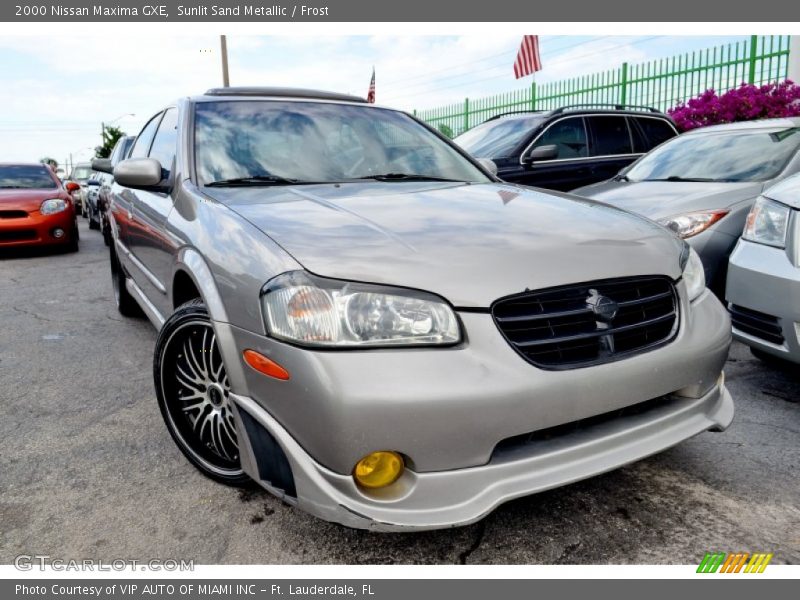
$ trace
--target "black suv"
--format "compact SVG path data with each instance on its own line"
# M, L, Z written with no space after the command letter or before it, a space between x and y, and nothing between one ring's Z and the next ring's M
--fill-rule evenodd
M506 181L544 188L566 191L611 178L623 168L656 146L678 134L676 127L669 117L653 108L645 107L577 105L564 107L551 111L533 111L508 113L496 116L457 137L454 141L477 158L493 160L497 167L497 175Z

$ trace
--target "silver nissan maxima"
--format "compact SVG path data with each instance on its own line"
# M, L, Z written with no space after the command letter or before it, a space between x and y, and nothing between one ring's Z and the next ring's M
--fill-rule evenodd
M160 331L154 354L154 388L168 430L188 460L207 476L233 486L254 482L316 516L354 527L382 530L432 529L473 523L505 501L583 479L659 452L701 432L727 428L734 415L722 372L731 337L728 313L705 287L702 264L687 244L655 223L602 203L502 183L446 139L408 114L371 105L355 97L300 90L228 88L181 100L157 113L140 132L129 158L113 168L111 273L118 308L126 316L143 311Z

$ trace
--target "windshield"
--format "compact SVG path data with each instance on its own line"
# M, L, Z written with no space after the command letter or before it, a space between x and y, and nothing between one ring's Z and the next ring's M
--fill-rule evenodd
M195 114L196 172L201 185L243 178L281 184L304 182L339 182L384 175L406 175L482 183L490 181L483 173L444 141L405 114L387 109L331 103L268 101L221 101L197 103Z
M778 130L739 131L731 133L699 134L679 136L657 148L637 162L626 174L629 181L676 180L706 180L739 182L768 180L779 174L800 146L800 127Z
M484 158L500 158L509 156L542 121L540 117L515 117L485 122L455 138L454 141L474 156Z
M52 175L49 167L32 165L28 166L22 165L16 166L0 165L0 189L52 189L58 186Z
M90 168L86 167L79 167L74 168L71 175L70 179L77 181L82 181L88 179L91 173Z

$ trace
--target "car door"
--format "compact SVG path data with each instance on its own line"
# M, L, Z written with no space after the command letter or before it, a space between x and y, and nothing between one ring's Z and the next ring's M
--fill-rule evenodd
M137 191L129 188L122 187L113 182L109 209L111 215L110 224L115 233L116 240L122 245L121 252L117 252L119 259L125 264L127 272L132 273L136 270L127 265L128 249L131 239L138 235L134 227L133 212ZM163 113L159 112L147 122L138 135L131 150L129 158L146 157Z
M165 226L169 214L173 207L173 200L171 195L177 145L178 109L173 107L165 110L146 156L158 160L162 167L162 182L157 188L145 190L137 190L135 194L132 229L137 234L130 237L129 248L131 253L139 263L140 270L144 277L137 279L137 283L163 315L168 315L171 307L167 298L167 282L171 275L172 258L177 244L167 235Z
M622 115L593 115L585 117L589 133L590 143L591 169L591 183L607 180L615 176L621 169L630 164L642 154L634 152L633 140L627 116Z
M589 155L587 130L582 116L563 117L548 125L533 141L523 154L521 159L524 169L514 181L526 185L564 191L588 184L590 170L587 161ZM534 149L552 145L556 147L557 152L555 157L543 160L530 161L526 159Z

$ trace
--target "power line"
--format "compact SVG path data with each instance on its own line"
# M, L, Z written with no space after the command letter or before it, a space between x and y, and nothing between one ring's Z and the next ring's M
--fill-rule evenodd
M515 55L517 49L511 49L504 52L482 59L451 65L450 67L426 73L427 74L392 81L383 88L390 91L399 87L405 88L409 87L413 88L428 84L432 81L441 81L499 68L506 66L506 61L509 55ZM460 66L470 66L480 62L496 58L501 56L504 57L504 61L475 71L468 71L440 78L433 77L436 73L448 72ZM593 43L613 36L597 36L589 40L568 45L554 49L549 49L543 54L544 58L553 53ZM420 82L400 86L402 82L421 78L425 78Z
M457 83L446 86L437 86L435 91L450 89L503 78L510 77L510 73L503 73L498 75L484 78L469 80L471 81ZM567 64L579 59L597 54L594 52L584 54L564 59L556 59L547 63L547 65L560 64ZM621 47L640 44L663 36L652 36L632 42L629 42L602 49L604 52ZM423 95L428 92L423 91L403 94L396 96L394 100L411 98Z

